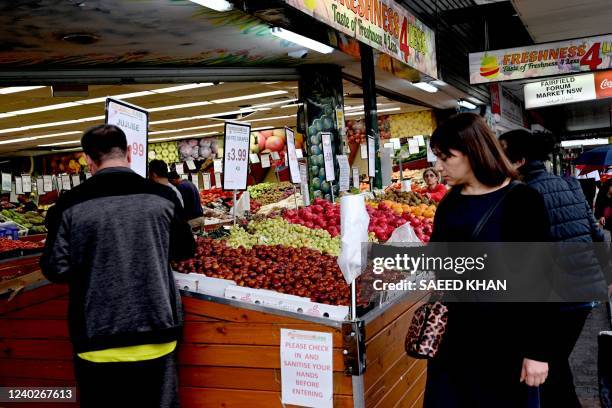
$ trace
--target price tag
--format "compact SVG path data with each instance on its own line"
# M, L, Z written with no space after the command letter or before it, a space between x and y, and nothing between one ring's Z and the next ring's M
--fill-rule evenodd
M223 188L226 190L245 190L247 186L248 168L248 154L250 147L250 139L251 129L250 125L226 122L225 125L225 134L223 164L223 170L224 174L223 181Z
M184 170L183 163L177 163L176 162L175 167L177 174L182 175L184 174Z
M106 98L106 123L117 126L123 130L126 136L128 147L131 153L131 169L145 178L147 175L147 154L148 132L148 113L145 109L114 99Z
M300 175L302 182L300 185L300 188L304 205L306 206L310 205L310 201L309 200L310 198L308 186L307 182L308 178L308 169L306 163L299 163L300 173Z
M62 174L64 175L61 175L62 189L65 190L69 190L71 189L71 185L70 176L66 174Z
M23 190L22 177L18 176L15 176L15 191L17 195L20 195L24 193Z
M375 177L375 173L376 169L375 164L375 141L373 136L368 136L368 173L369 177Z
M433 152L431 148L429 138L426 143L427 151L427 161L431 163L435 163L437 160L437 158Z
M401 184L401 191L404 192L410 192L411 190L411 180L409 179L407 180L403 180Z
M389 157L394 157L394 144L392 143L385 143L383 146L384 148L389 150Z
M337 155L337 158L339 166L339 191L348 191L350 187L350 168L347 155Z
M217 188L221 188L222 187L221 174L222 173L215 173L215 185Z
M203 176L203 186L204 190L210 190L211 188L211 181L210 174L208 173L204 173Z
M92 174L90 172L86 172L85 175L86 180L92 177Z
M188 175L186 174L181 174L180 176L182 180L188 180Z
M39 196L45 194L44 185L44 179L41 177L37 177L36 179L36 183L37 193Z
M280 160L280 156L278 152L271 152L271 156L272 160Z
M16 187L15 183L12 183L9 196L9 201L12 203L19 203L16 192Z
M257 154L250 154L250 162L253 164L259 163L260 162L259 157Z
M191 174L191 180L194 185L195 185L196 189L200 190L199 185L199 179L198 174Z
M408 138L409 146L409 153L411 154L415 154L419 152L419 148L418 141L414 138L410 138L409 140Z
M361 144L360 147L360 155L361 159L367 159L368 157L368 146L365 144Z
M23 174L22 177L22 189L23 193L31 193L32 191L32 180L30 175L28 174Z
M287 153L285 157L288 162L290 173L292 183L298 184L301 183L301 177L297 155L295 147L295 136L293 131L289 128L285 128L285 132L287 145Z
M401 149L401 143L399 138L393 138L389 140L393 145L394 150L398 150Z
M303 153L302 149L296 149L296 155L297 159L302 159L303 157Z
M193 160L189 160L185 161L185 165L186 164L188 169L191 170L196 170L196 168L195 164Z
M423 135L417 135L413 137L417 140L418 144L418 146L425 146L425 142L424 137Z
M2 176L2 191L10 192L12 188L12 175L7 173L2 173L1 178Z
M222 159L215 159L213 162L213 172L216 173L222 173L223 171L223 163Z
M334 169L333 156L331 142L331 133L327 132L322 132L321 135L322 139L323 151L325 170L326 181L335 181L335 173Z
M271 167L270 159L270 155L268 154L264 154L262 155L261 156L261 162L262 168L267 168Z
M51 192L53 189L53 179L51 175L43 175L43 191L46 192Z
M80 178L79 174L75 174L71 176L72 180L72 184L74 188L80 184Z
M359 170L357 167L353 167L352 170L353 186L358 189L360 188L360 179Z
M58 192L63 190L62 181L61 177L55 177L54 175L55 184L56 182Z

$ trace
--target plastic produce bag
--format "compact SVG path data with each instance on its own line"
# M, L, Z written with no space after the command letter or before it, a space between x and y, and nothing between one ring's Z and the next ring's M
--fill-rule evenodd
M395 229L387 242L390 243L423 243L420 241L411 225L408 222L400 226Z
M360 195L347 195L340 198L341 238L341 252L337 261L340 268L347 283L350 284L361 274L362 252L362 244L368 242L368 234L369 216L366 209L364 197Z
M248 191L244 191L240 198L238 199L236 204L236 208L232 208L230 214L234 214L233 211L236 211L236 216L240 217L243 216L246 211L250 211L250 196Z

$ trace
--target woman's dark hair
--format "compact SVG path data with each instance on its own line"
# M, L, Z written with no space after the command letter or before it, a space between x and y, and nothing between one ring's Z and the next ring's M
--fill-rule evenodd
M92 127L85 132L81 139L81 143L84 153L88 155L97 165L104 161L113 158L119 158L125 156L127 149L127 139L125 134L118 126L102 124Z
M452 156L451 149L459 151L467 156L475 176L482 184L489 186L497 186L501 184L508 178L516 178L517 174L506 156L499 142L482 117L472 113L461 113L451 117L440 125L434 132L430 141L430 146L436 155Z
M548 155L552 152L554 145L554 141L553 137L540 132L532 133L524 129L516 129L500 135L500 141L504 141L507 146L505 150L507 156L514 164L524 158L526 162L535 161L543 161L548 159Z

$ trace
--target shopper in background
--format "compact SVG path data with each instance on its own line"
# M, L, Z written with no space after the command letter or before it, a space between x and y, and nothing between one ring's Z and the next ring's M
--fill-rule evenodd
M612 179L607 179L602 185L598 193L595 204L595 216L598 220L599 224L607 230L612 232Z
M550 227L551 240L557 242L603 242L603 233L598 227L578 181L572 178L564 178L548 173L544 164L552 150L552 144L548 144L543 133L533 133L519 128L501 135L500 140L510 160L518 170L523 181L542 195L545 204ZM551 359L549 380L541 388L542 407L581 407L575 390L569 359L589 314L594 306L595 302L581 303L558 303L559 311L558 320L553 327L555 334L555 342L550 346L555 353ZM564 254L557 257L562 269L567 269L576 274L579 270L581 282L585 285L592 286L598 285L605 286L605 279L603 271L593 247L587 246L574 247L569 245L563 247Z
M56 205L49 210L46 222L49 233L40 263L43 273L50 281L69 284L69 329L74 352L75 376L80 389L80 405L85 408L125 406L152 407L178 407L178 387L175 349L181 330L181 302L168 261L190 258L195 253L195 242L189 226L183 220L182 207L171 190L142 177L131 170L126 138L122 130L113 125L100 125L87 130L80 141L93 176L82 184L62 194Z
M446 187L440 183L440 176L438 172L433 168L429 168L424 171L423 176L424 181L427 186L417 191L420 193L437 202L438 202L444 197L447 192Z
M193 229L204 228L205 224L205 219L203 215L203 210L201 204L199 192L196 186L188 180L181 179L181 178L176 171L171 171L168 176L169 182L175 186L180 193L183 199L184 209L186 218L189 224Z
M539 304L495 303L448 303L448 323L437 355L429 361L424 406L428 408L508 408L527 407L529 392L526 386L537 387L546 381L548 370L548 357L546 350L549 345L546 323L549 317ZM461 113L450 118L435 130L431 139L431 148L438 158L436 168L452 188L437 208L431 242L539 242L548 240L548 227L543 200L537 192L522 184L512 181L516 174L491 130L480 116L469 113Z
M175 186L169 182L168 177L169 172L168 167L165 161L156 159L149 162L149 178L155 182L171 188L175 193L182 206L184 206L183 198L181 194Z

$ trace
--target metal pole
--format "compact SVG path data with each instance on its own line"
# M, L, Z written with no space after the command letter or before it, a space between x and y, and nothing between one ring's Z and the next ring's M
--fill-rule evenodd
M350 314L350 318L353 322L357 319L356 288L355 281L354 279L350 286L351 292L351 301Z
M237 190L233 190L233 223L234 227L236 225L237 201Z
M330 187L331 187L330 191L332 203L336 202L335 201L333 185L333 182L330 182Z
M380 146L380 138L378 126L376 94L375 69L373 51L371 47L365 44L360 42L361 68L363 90L363 94L366 131L366 135L374 135L374 152L371 153L375 155L375 170L374 183L377 188L382 188L382 183L381 162L379 154Z
M296 213L297 211L299 214L299 210L297 198L297 191L296 186L297 185L293 184L294 198L295 205L296 209Z

